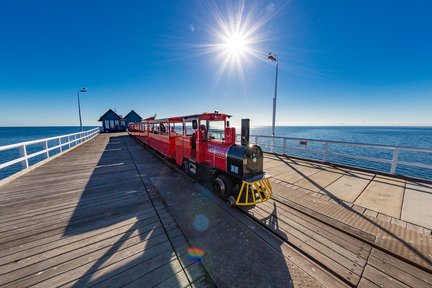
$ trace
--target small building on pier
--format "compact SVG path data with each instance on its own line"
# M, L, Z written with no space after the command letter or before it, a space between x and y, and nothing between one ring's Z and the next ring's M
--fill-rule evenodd
M134 123L141 122L143 120L141 116L137 114L134 110L132 110L123 118L124 120L125 128L127 128L129 124L130 123Z
M129 123L141 122L143 118L139 115L133 110L132 110L124 117L123 117L115 112L111 109L109 109L106 113L102 115L98 121L102 122L102 127L104 132L115 132L126 131L127 128Z

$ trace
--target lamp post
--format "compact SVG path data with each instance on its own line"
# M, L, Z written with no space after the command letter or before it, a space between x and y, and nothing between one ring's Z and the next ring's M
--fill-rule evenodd
M80 92L84 92L83 93L87 92L87 88L82 88L77 91L78 102L79 114L80 125L81 131L82 133L83 131L83 129L81 116L80 99Z
M276 62L276 69L275 86L273 102L273 109L272 128L272 135L274 138L275 134L275 125L276 109L277 91L278 73L278 61L276 57L276 55L274 55L270 52L267 57L268 60L272 62Z

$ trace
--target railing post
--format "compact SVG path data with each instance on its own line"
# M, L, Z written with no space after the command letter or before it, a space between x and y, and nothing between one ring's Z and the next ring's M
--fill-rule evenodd
M323 162L327 162L329 150L328 147L329 149L329 143L327 142L325 142L324 147L324 157Z
M61 137L58 138L58 143L60 151L61 152L64 150L62 148Z
M288 139L284 138L283 143L283 155L286 155L285 151L286 153L286 140Z
M271 146L271 153L274 153L274 136L272 137Z
M68 145L70 150L71 146L71 144L70 141L71 143L70 137L69 135L68 138Z
M45 154L46 158L49 158L48 144L48 140L45 140L43 146L44 146Z
M391 174L393 175L396 174L397 164L399 152L399 149L396 147L395 147L392 161L390 173Z
M253 144L258 145L258 137L256 134L255 139L255 143Z
M23 145L19 147L19 149L20 157L24 157L25 159L21 162L22 164L22 168L25 169L29 167L29 165L27 155L26 145Z

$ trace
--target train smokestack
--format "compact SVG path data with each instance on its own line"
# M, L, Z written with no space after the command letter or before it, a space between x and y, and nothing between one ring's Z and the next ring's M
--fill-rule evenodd
M242 146L246 146L249 145L250 127L250 119L242 119L241 122L241 144Z

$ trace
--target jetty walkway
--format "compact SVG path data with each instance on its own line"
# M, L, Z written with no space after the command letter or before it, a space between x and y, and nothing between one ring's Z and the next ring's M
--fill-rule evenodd
M124 133L100 135L0 187L0 287L268 287L432 287L432 262L431 211L432 187L429 183L416 182L350 169L270 154L265 155L265 171L273 175L274 198L261 205L242 209L230 208L204 185L186 176Z

